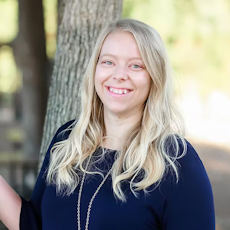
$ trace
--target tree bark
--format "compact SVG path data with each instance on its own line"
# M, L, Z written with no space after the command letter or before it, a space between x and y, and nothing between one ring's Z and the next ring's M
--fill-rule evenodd
M47 63L48 63L46 54L45 33L44 28L43 9L42 0L35 1L27 0L18 0L19 10L18 20L19 24L19 31L18 35L12 44L14 52L15 61L23 76L22 99L22 110L23 124L25 132L25 142L24 149L26 158L39 158L39 153L43 129L48 93L47 80Z
M40 168L49 144L54 134L58 127L67 121L78 117L80 112L81 95L80 94L80 85L88 63L91 54L97 38L102 27L112 20L121 18L122 9L122 0L59 0L58 33L57 48L54 67L49 94L47 111L45 121L42 143L40 154L40 161L39 168Z

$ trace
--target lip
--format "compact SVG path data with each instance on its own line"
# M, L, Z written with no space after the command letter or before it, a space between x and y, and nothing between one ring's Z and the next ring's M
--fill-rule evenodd
M104 87L117 89L125 90L134 91L132 89L126 88L119 88L111 86L106 86Z
M126 94L116 94L112 92L109 90L109 86L106 86L107 91L111 94L110 95L114 96L115 97L123 97L129 95L132 91L133 90L129 90L131 91ZM121 89L123 88L118 88ZM113 88L113 87L112 86L112 88Z

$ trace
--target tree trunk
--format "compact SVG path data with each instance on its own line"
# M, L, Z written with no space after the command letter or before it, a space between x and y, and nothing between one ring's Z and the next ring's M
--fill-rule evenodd
M18 0L19 10L19 32L17 37L14 41L12 46L14 51L15 61L23 76L22 101L22 112L23 124L25 132L25 142L24 149L27 159L30 158L34 159L39 157L39 152L43 130L44 121L48 94L47 85L47 61L45 39L43 12L42 0L35 1L27 0Z
M121 18L122 9L122 0L67 0L69 1L59 0L58 34L57 43L57 48L53 73L51 81L51 86L49 92L48 104L43 135L40 157L40 168L49 144L54 134L58 127L67 121L78 117L80 112L81 95L80 94L80 85L88 63L91 54L97 38L102 27L112 20Z

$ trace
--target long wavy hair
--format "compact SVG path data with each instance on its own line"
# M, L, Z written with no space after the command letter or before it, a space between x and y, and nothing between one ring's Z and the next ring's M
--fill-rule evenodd
M179 182L179 173L177 159L185 154L187 150L187 146L184 137L184 125L182 117L175 107L173 100L173 89L171 69L163 42L160 36L156 30L142 22L131 19L122 19L111 23L102 30L98 38L83 79L81 91L81 112L79 117L72 126L72 130L68 138L65 140L55 143L51 150L50 162L47 174L46 181L50 184L55 184L57 192L66 195L71 195L79 184L81 173L95 174L99 174L103 177L101 172L94 172L84 168L88 158L102 145L102 140L107 138L104 121L103 105L95 90L94 81L95 70L102 46L104 41L109 34L118 32L131 33L134 37L138 46L142 59L152 80L149 95L143 107L143 115L141 119L127 136L121 149L117 151L111 174L112 180L112 186L115 197L124 202L126 201L126 196L121 185L124 181L130 181L130 189L135 196L138 196L138 191L143 190L146 194L151 185L159 185L168 168ZM141 173L141 179L137 179Z

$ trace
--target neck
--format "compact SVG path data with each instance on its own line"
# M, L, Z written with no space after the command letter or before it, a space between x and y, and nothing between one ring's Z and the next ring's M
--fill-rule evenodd
M128 133L133 130L134 126L139 122L142 117L142 111L129 116L119 116L109 113L105 110L104 111L104 121L106 130L106 134L107 138L103 140L103 147L109 149L120 150L124 143L125 138Z

